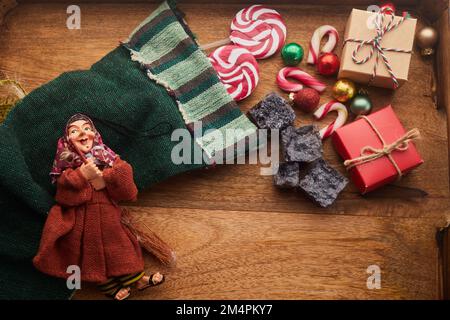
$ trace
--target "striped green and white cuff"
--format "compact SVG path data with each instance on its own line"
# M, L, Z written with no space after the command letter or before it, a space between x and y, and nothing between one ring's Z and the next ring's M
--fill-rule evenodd
M131 51L131 59L140 63L150 79L165 87L176 101L187 127L192 130L195 123L200 122L202 130L200 134L196 134L196 142L211 159L219 154L225 155L227 150L233 149L244 142L245 150L239 149L234 151L234 157L240 156L244 153L259 148L256 139L257 128L240 110L237 104L229 94L218 78L216 73L207 57L195 41L192 33L184 22L181 14L176 8L174 1L167 1L162 4L134 30L123 45Z

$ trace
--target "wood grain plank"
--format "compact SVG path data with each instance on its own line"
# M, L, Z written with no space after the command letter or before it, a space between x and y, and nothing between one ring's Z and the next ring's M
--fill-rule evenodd
M4 20L5 17L8 13L10 11L17 5L17 2L14 0L0 0L0 28L2 27Z
M436 229L450 219L447 118L444 110L435 111L428 90L433 69L431 64L421 59L417 52L413 55L409 82L395 93L380 89L370 89L376 111L391 102L406 128L418 127L424 137L417 145L425 161L423 165L398 183L362 197L351 184L330 209L319 209L299 193L275 190L269 176L260 176L260 165L229 165L191 172L172 178L141 193L138 202L128 208L145 217L150 226L177 249L179 264L173 269L160 268L170 276L166 285L136 295L136 299L265 298L281 299L314 298L419 298L430 299L438 297L437 251L434 237ZM156 3L94 3L80 2L82 13L82 30L69 30L65 27L67 2L40 3L23 1L8 17L0 36L0 70L9 77L21 81L28 92L66 71L88 68L127 37L128 33L155 8ZM325 21L343 32L350 6L318 6L278 3L270 6L282 12L288 27L288 41L298 42L306 49L313 30ZM186 12L188 22L201 44L227 37L230 20L243 5L239 3L218 3L212 11L202 3L183 1L179 6ZM260 61L261 81L254 94L239 105L245 113L270 90L280 92L275 85L275 75L282 66L280 56ZM374 291L366 288L366 269L369 264L379 264L382 269L382 289ZM341 162L328 140L324 145L326 159L337 169L345 173ZM91 286L76 295L80 299L96 299L101 297ZM297 112L297 125L315 123L310 116ZM147 269L151 271L157 268L154 260L146 258ZM320 98L324 103L332 97L329 90ZM301 64L306 71L314 73L314 68ZM332 120L331 116L318 125L323 125ZM331 86L334 80L322 78Z
M437 62L438 96L437 106L447 111L448 120L450 123L450 16L448 8L442 14L440 18L437 22L437 30L439 30L439 43L437 49L436 64ZM448 131L450 136L450 126L448 126ZM449 151L450 149L450 143L449 145Z
M146 258L146 270L151 273L160 270L167 274L167 282L162 286L134 295L134 299L383 299L433 299L437 297L438 287L436 279L437 259L437 249L433 238L436 227L433 222L425 219L362 217L327 215L307 215L273 212L262 215L258 212L247 212L216 210L149 208L129 208L132 213L140 215L150 227L175 248L178 258L177 265L172 268L164 268L156 264L153 259ZM381 290L369 290L366 285L368 266L376 264L381 268ZM78 299L96 299L101 297L93 286L87 286L74 296Z
M333 206L324 209L316 206L305 198L303 194L289 190L280 190L272 186L272 177L260 177L256 180L242 174L243 169L218 168L213 172L188 173L179 177L172 178L148 190L141 192L138 202L132 205L167 207L170 202L170 207L186 208L234 210L267 212L276 211L284 212L317 213L406 217L439 217L450 213L448 198L442 197L421 196L421 192L416 189L406 189L393 187L387 187L382 191L377 191L367 196L363 197L356 193L344 192ZM385 193L393 194L389 199ZM255 175L259 174L251 168ZM354 205L357 199L358 205Z

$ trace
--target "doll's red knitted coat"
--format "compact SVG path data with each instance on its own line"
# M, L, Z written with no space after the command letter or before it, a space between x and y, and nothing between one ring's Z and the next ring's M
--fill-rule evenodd
M33 261L36 268L47 274L58 277L66 278L72 274L67 272L67 266L76 265L80 267L82 281L101 282L111 277L139 272L144 269L144 263L140 247L137 240L121 222L121 208L117 205L117 201L134 201L137 196L137 189L134 183L132 167L126 162L117 157L112 168L106 168L103 172L106 188L97 192L82 175L79 168L75 169L66 169L57 180L56 204L50 211L43 232L38 252Z

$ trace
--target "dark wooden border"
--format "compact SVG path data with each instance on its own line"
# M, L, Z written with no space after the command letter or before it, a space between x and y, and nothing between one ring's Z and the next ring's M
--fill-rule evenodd
M439 31L440 38L439 43L435 57L437 84L437 106L442 110L447 112L449 152L449 164L450 162L450 51L450 33L449 0L391 0L396 6L405 6L416 9L431 24ZM450 299L450 233L449 226L438 231L437 235L440 255L439 259L441 295L445 299ZM288 0L277 1L277 4L293 4L291 3L310 5L336 5L345 6L352 5L361 6L375 4L382 2L374 0L304 0L302 1ZM0 28L3 20L3 13L5 13L14 7L15 0L0 0ZM78 0L77 3L94 2L124 2L124 0ZM182 3L191 2L202 4L211 3L211 0L178 0ZM274 0L259 0L257 1L245 1L248 3L270 3ZM18 3L43 2L38 0L17 0ZM137 2L160 2L163 0L148 0L146 1L134 1ZM228 0L227 3L241 3L241 0ZM66 0L54 0L50 2L70 2Z

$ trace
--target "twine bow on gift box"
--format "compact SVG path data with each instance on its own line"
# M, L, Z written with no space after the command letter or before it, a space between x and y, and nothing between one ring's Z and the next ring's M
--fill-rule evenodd
M369 84L376 78L380 55L392 80L394 89L397 89L399 85L398 81L386 56L385 52L387 51L403 53L410 53L413 51L394 48L385 48L380 45L384 36L391 31L399 27L409 16L407 13L404 13L401 19L394 23L395 17L394 12L391 8L387 7L378 12L374 20L376 31L376 36L370 40L363 40L351 38L345 38L344 45L348 42L357 42L359 43L352 54L352 59L354 63L363 65L367 62L376 54L376 59L373 70L371 79L369 80ZM361 59L356 58L359 52L365 45L370 45L371 47L370 51L367 56ZM390 17L389 21L384 27L384 21L386 16Z
M383 147L381 148L375 148L371 146L366 146L361 149L361 156L351 159L345 161L344 164L347 170L359 165L370 162L382 157L386 156L394 166L398 174L398 180L402 177L403 173L396 162L392 156L392 152L397 151L406 151L409 147L409 142L416 139L420 138L420 134L419 129L415 128L409 131L395 141L390 144L387 144L379 131L369 118L365 116L359 116L362 118L368 123L376 134L379 139L382 143Z

